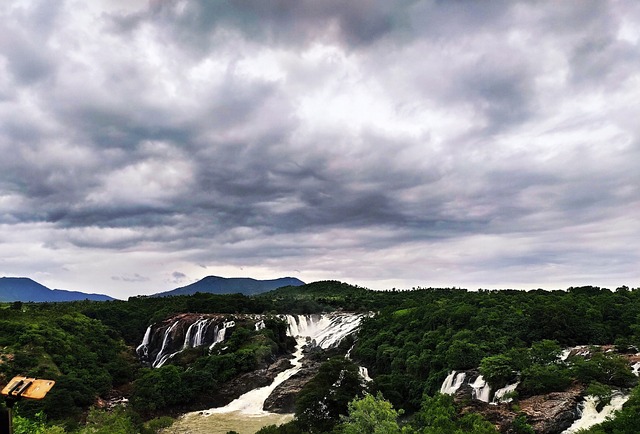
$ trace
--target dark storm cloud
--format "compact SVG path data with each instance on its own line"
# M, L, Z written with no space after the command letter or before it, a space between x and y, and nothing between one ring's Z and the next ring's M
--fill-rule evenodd
M47 2L16 4L0 13L0 25L12 31L0 44L0 150L7 157L0 160L0 222L12 246L29 247L48 257L38 264L43 270L76 270L74 256L88 251L94 264L105 253L124 255L106 280L132 282L163 274L161 282L183 282L201 272L186 268L191 264L267 267L272 270L310 269L325 273L346 269L365 281L386 281L406 272L412 278L433 279L440 272L488 282L492 270L502 270L518 282L524 282L528 265L540 276L540 267L567 266L566 274L601 268L596 265L626 240L638 237L638 226L623 217L638 211L640 178L634 164L640 160L640 131L637 125L638 9L624 2L573 2L359 1L157 1L147 4L97 3L81 8L72 0L54 5ZM615 255L615 269L624 275L637 256L635 250ZM159 270L141 272L129 268L133 258ZM154 255L171 257L163 262Z
M4 27L3 36L0 42L0 53L7 62L8 69L17 85L29 85L48 77L55 72L55 62L54 53L46 48L45 44L49 35L54 31L60 5L47 2L36 2L36 3L13 8L6 8L3 17Z
M228 27L239 30L254 40L270 43L299 44L309 43L336 30L338 38L353 46L366 45L381 38L396 26L406 21L407 6L414 2L406 1L399 5L383 1L368 0L356 2L327 1L317 2L309 0L299 1L287 0L272 2L253 1L248 1L225 3L202 1L193 1L185 3L165 2L157 2L150 12L153 18L174 27L178 37L192 44L201 45L208 41L201 37L220 28ZM123 29L131 28L134 17L125 17L119 20Z

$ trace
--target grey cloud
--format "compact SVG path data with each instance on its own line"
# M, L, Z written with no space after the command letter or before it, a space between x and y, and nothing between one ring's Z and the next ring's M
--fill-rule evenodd
M186 282L189 280L187 275L181 272L175 271L171 274L171 282L175 284L178 284Z
M141 275L137 273L134 273L136 274L125 276L112 276L112 280L116 281L129 282L146 282L150 280L149 278Z
M26 5L20 8L8 8L0 16L0 21L4 28L4 34L0 44L0 54L5 57L9 70L12 74L15 83L29 85L48 77L54 73L56 65L53 52L49 46L49 37L54 30L60 7L58 3L40 2Z
M570 59L572 67L572 80L579 85L597 85L605 87L616 87L626 80L632 78L640 63L640 55L635 47L626 42L618 41L610 37L605 37L601 35L596 35L583 41L575 47Z
M149 10L129 16L94 16L97 32L73 43L59 36L59 20L72 20L78 11L66 10L46 21L42 12L12 18L17 36L0 46L12 76L0 88L8 110L0 112L0 150L10 157L0 162L0 220L9 226L20 223L53 228L44 245L61 251L136 252L142 247L210 267L221 264L300 268L317 266L329 270L345 264L367 251L372 264L385 263L374 252L391 252L413 258L406 268L413 270L422 256L440 249L445 257L434 262L458 264L464 271L491 268L510 271L552 263L591 264L589 257L604 258L602 247L572 234L577 228L607 225L637 205L639 179L634 166L640 156L636 108L620 93L623 85L633 94L631 79L637 66L636 43L617 39L621 13L607 1L583 7L570 3L407 1L396 4L378 1L191 2L183 3L155 2ZM480 244L483 237L523 249L484 257ZM112 279L122 284L152 274L124 271ZM602 97L603 108L592 108L580 98ZM627 267L633 252L615 259L621 272ZM193 274L175 271L170 277L175 282ZM62 46L57 53L48 45L53 37ZM171 269L187 270L183 264L170 264ZM358 96L367 103L350 105ZM326 54L314 46L330 46Z
M158 3L151 10L153 19L159 20L164 24L174 25L178 37L193 45L206 44L207 38L203 36L221 27L240 29L247 37L261 42L293 44L308 43L327 34L332 26L336 26L340 38L355 46L367 44L379 39L405 20L406 8L382 1L366 0L362 2L345 2L331 1L323 2L286 0L277 2L248 1L222 4L203 1L190 2L178 9L171 3ZM116 20L123 29L131 29L131 23L140 20L133 17L124 17Z

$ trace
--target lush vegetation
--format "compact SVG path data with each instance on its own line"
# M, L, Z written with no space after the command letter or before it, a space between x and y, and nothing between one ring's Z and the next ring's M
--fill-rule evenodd
M581 434L609 434L636 433L640 432L640 387L636 387L633 391L629 399L622 410L617 413L614 419L605 422L588 430L583 431Z
M295 339L286 336L286 325L282 320L272 319L265 322L265 328L259 331L252 330L253 324L243 324L238 321L230 337L225 340L225 350L221 353L210 353L204 348L196 348L183 352L171 363L158 368L143 368L134 382L131 403L133 408L145 416L155 414L159 411L184 406L198 402L212 402L214 392L224 383L240 374L252 371L263 365L274 361L277 355L292 351L295 345Z
M284 426L264 428L264 433L329 432L462 432L489 433L494 428L475 415L460 416L451 398L436 393L450 370L478 369L494 388L519 379L519 398L562 389L578 381L606 402L613 388L631 388L636 381L627 361L618 355L595 350L591 358L569 357L564 364L556 362L563 348L581 344L615 344L620 352L640 346L640 289L619 288L614 291L593 287L571 288L566 291L467 291L460 289L428 289L373 291L329 280L299 287L288 287L257 296L200 294L165 298L135 297L127 301L54 303L16 303L0 305L0 384L17 374L55 379L57 385L42 402L24 401L17 405L17 432L59 433L68 432L152 433L171 422L165 417L216 399L211 393L226 382L267 363L292 349L292 341L286 337L284 322L273 318L262 331L239 323L225 344L225 351L209 354L200 349L186 350L164 367L150 370L136 360L134 349L140 342L147 326L182 312L205 313L311 313L338 309L376 313L364 321L351 356L357 363L368 367L374 382L366 386L360 381L356 365L341 357L329 359L298 396L295 421ZM639 432L632 418L640 405L637 389L617 419L588 432L596 433ZM107 398L114 393L131 398L127 410L97 410L98 398ZM525 418L520 420L520 432L528 432Z
M423 394L434 395L449 371L480 368L494 386L503 386L520 372L523 385L520 393L533 394L564 387L576 379L586 382L597 381L624 387L635 380L627 364L617 357L601 354L588 361L576 358L565 366L553 363L562 348L583 344L601 345L615 343L624 350L631 344L640 346L640 291L623 288L616 291L590 288L571 288L567 291L478 291L420 289L406 293L399 303L390 303L375 316L364 321L353 356L369 368L377 389L398 408L414 411L421 407Z

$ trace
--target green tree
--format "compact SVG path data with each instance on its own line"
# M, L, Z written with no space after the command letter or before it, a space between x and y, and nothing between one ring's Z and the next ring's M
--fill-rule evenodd
M569 371L566 367L558 365L546 365L534 364L522 371L520 390L525 395L533 395L565 390L572 383L572 378Z
M367 394L362 398L351 401L348 407L348 416L343 417L343 422L339 429L340 432L346 434L399 434L401 431L398 425L397 418L402 413L395 410L392 404L384 399L380 392L375 396Z
M476 368L484 356L486 354L482 350L479 345L470 342L455 340L445 353L445 359L447 364L451 369L460 370L472 369Z
M562 352L562 348L557 341L545 339L541 341L536 342L531 345L531 359L533 363L542 364L540 365L551 364L557 362L559 357Z
M346 414L349 402L362 392L363 385L356 365L342 357L334 357L323 364L320 368L317 375L304 387L298 395L295 405L297 422L306 430L313 432L326 432L331 430L339 420L340 415Z
M46 422L46 418L43 412L39 412L32 418L27 418L17 414L14 415L13 420L13 434L64 434L65 430L59 426L48 426Z
M483 358L479 367L480 372L485 380L495 389L503 386L516 378L516 372L513 360L504 354L498 354L500 355L491 356Z
M423 404L420 411L415 416L415 426L420 434L461 434L465 433L480 434L497 434L497 431L493 425L485 420L479 414L467 415L460 417L457 409L454 404L453 397L449 395L437 394L433 397L427 396L424 397Z
M79 434L138 434L139 431L130 417L124 408L119 407L111 411L100 410L93 408L89 411L86 426L79 431Z

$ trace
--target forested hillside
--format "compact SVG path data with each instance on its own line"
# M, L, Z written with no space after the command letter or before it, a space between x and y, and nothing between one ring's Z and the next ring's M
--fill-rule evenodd
M222 399L210 391L222 389L289 354L296 342L286 335L286 323L274 314L306 314L339 310L367 313L357 334L332 351L316 353L317 376L301 390L295 403L296 419L284 426L263 428L262 433L331 432L369 432L363 414L376 415L389 432L496 432L495 421L481 411L459 413L465 403L438 392L450 371L478 370L494 389L518 380L518 389L501 408L513 414L512 432L534 432L521 406L531 397L572 388L607 399L616 391L631 391L638 379L631 371L629 358L640 346L640 289L619 288L611 290L592 287L570 288L565 291L468 291L461 289L416 289L409 291L373 291L339 282L330 281L280 289L256 296L200 294L163 298L135 297L125 301L94 302L86 301L60 304L14 303L0 306L0 384L18 374L54 379L58 383L43 402L21 402L17 409L17 432L70 432L150 433L171 422L168 418ZM162 367L152 369L140 362L136 351L149 325L167 320L180 313L236 315L237 323L221 349L192 348L182 352ZM640 433L637 418L629 416L638 410L638 389L634 391L618 418L589 431L595 433ZM588 357L568 356L560 361L563 350L578 345L596 345ZM260 328L245 320L250 313L272 318ZM366 367L373 381L365 384L358 376L358 365ZM128 398L128 405L111 407L116 398ZM316 405L323 402L329 406L321 412ZM350 360L342 357L350 349Z

